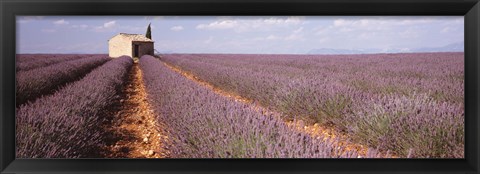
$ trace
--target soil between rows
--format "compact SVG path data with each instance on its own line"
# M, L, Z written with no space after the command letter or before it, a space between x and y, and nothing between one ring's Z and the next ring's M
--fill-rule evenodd
M307 125L300 121L285 121L288 126L298 131L306 133L311 136L320 139L320 138L325 140L330 139L337 139L337 145L344 147L348 150L356 150L360 156L359 158L367 156L369 146L356 143L350 141L350 139L347 134L336 131L333 126L326 126L317 124L311 125ZM245 98L241 96L225 91L219 88L215 87L211 84L207 82L202 80L194 75L175 66L167 63L163 62L165 66L187 78L213 91L217 94L232 99L236 102L241 102L246 104L254 108L259 112L272 114L280 118L281 114L277 112L267 109L259 105L254 104L251 99ZM393 155L390 151L386 157L393 158L399 158L394 154Z
M102 156L106 158L167 158L170 156L168 148L169 137L166 136L165 130L165 125L162 125L156 121L156 118L148 102L146 89L143 83L142 74L139 65L136 61L130 71L127 78L125 86L115 106L111 107L109 111L110 119L105 126L105 131L109 134L107 138L107 145Z
M104 128L108 135L107 140L107 146L101 151L101 156L107 158L169 158L170 154L168 150L169 142L169 137L165 135L167 130L165 125L156 121L156 118L147 100L147 93L143 84L142 73L136 61L130 71L124 88L119 99L114 106L109 109L108 113L111 117ZM337 145L343 146L348 150L356 150L361 157L367 156L368 146L351 142L346 134L338 132L333 128L316 124L312 125L307 125L294 121L286 121L286 124L297 131L304 132L313 137L327 139L337 139ZM173 71L180 74L186 78L195 82L213 91L217 94L232 99L236 102L241 102L253 107L258 111L263 113L268 112L280 117L280 113L268 110L258 105L253 105L250 99L244 98L215 87L207 82L203 81L190 73L164 62L165 65ZM390 157L397 158L394 155Z

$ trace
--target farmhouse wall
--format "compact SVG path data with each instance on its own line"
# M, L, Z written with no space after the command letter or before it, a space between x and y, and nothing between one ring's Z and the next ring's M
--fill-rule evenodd
M116 58L122 56L129 56L133 58L135 53L134 48L135 50L135 44L139 46L138 54L138 58L144 55L154 55L154 42L150 39L146 38L144 35L136 34L131 34L121 33L113 37L108 41L109 47L109 56L113 58Z
M139 45L139 57L142 57L144 55L154 55L154 43L152 42L136 42L134 41L132 45L136 45L135 44ZM131 51L133 57L134 50L134 46L132 46Z
M132 46L131 41L128 40L123 37L120 37L116 36L109 40L109 57L115 58L126 55L127 56L132 56Z

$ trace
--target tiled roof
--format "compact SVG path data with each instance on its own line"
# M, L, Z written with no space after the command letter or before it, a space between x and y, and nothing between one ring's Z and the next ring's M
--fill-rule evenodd
M148 42L152 42L154 41L148 38L144 35L140 34L133 34L121 33L117 35L118 37L118 35L126 38L132 41L137 41Z

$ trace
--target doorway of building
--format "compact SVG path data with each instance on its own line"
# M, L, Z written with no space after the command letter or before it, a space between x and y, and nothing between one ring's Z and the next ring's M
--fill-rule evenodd
M139 55L139 45L134 45L134 57L138 57Z

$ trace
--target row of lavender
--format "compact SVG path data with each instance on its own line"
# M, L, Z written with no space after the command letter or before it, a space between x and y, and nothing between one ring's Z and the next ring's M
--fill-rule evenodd
M75 54L17 54L15 58L17 63L29 62L34 61L38 61L40 60L53 58L69 56Z
M423 54L393 54L330 56L256 55L163 55L163 60L193 74L219 88L250 99L263 106L284 113L286 118L298 118L325 124L334 124L337 128L350 134L353 140L386 150L394 150L398 155L405 156L412 147L418 157L463 157L464 141L464 94L463 53L427 53Z
M92 56L74 57L76 59L68 61L64 60L63 62L47 66L26 71L18 71L16 74L16 101L17 107L29 101L32 101L44 95L52 94L55 91L59 89L63 85L78 80L95 68L112 59L107 56L101 55Z
M59 63L67 61L75 60L83 58L94 58L100 56L107 57L104 55L94 54L90 55L82 54L46 54L48 55L40 54L19 54L16 58L16 71L25 71L37 68L39 68Z
M441 101L456 102L463 102L463 88L457 88L463 86L464 78L463 68L464 66L463 53L420 53L418 54L387 54L365 55L325 55L321 56L307 55L256 55L214 54L190 55L186 54L182 55L172 55L175 57L190 59L200 62L207 63L213 63L227 67L239 68L248 71L252 71L261 74L268 73L276 76L281 75L290 79L294 79L312 76L319 76L324 79L332 80L352 86L358 89L378 94L385 94L394 93L407 94L413 92L418 92L429 93L430 96ZM373 75L374 81L365 78ZM175 59L174 61L180 61L183 59ZM352 75L358 78L351 78ZM336 76L331 76L333 72Z
M132 65L133 61L130 57L122 57L117 59L110 61L94 70L88 74L82 79L66 86L52 95L40 98L34 102L23 105L17 109L16 122L16 152L17 158L67 158L92 157L102 145L105 132L101 128L103 110L107 108L118 95L118 91L122 86L126 77L128 70Z
M193 82L166 67L162 62L151 56L143 56L140 60L140 64L148 94L148 100L152 104L160 122L166 123L170 133L169 137L173 139L174 146L170 149L174 158L293 158L357 158L357 153L335 145L334 140L328 141L313 138L303 133L297 132L291 129L282 121L270 115L263 115L248 106L218 95L208 89ZM379 157L374 151L370 151L367 157Z

